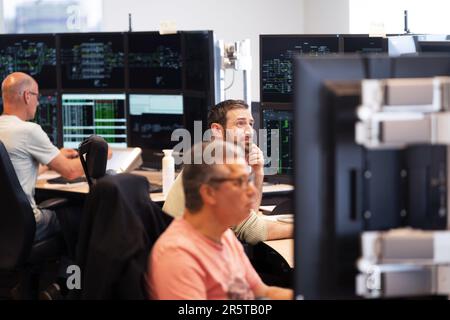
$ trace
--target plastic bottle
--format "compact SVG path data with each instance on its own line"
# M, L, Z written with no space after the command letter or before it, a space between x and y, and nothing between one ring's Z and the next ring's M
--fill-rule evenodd
M162 175L163 195L167 195L175 179L175 160L172 154L174 150L163 150L164 156L162 160Z

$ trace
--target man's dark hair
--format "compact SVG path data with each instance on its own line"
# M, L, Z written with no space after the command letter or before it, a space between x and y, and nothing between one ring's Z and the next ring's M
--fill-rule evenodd
M226 128L227 117L227 113L231 110L240 109L249 109L248 105L245 101L241 100L226 100L212 107L208 114L208 128L211 128L212 123L218 123L224 128Z

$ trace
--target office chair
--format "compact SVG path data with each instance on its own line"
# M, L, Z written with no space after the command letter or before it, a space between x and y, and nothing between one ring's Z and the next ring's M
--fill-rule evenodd
M106 141L100 136L92 135L83 141L80 145L78 150L81 162L85 173L86 179L88 183L90 188L96 183L97 179L102 178L106 173L107 162L108 152L108 145Z
M102 300L111 299L141 300L147 298L145 283L145 274L147 270L147 261L152 245L171 222L173 218L164 213L159 206L152 201L149 196L149 181L144 177L126 173L100 178L90 191L85 203L77 250L77 265L81 267L82 281L82 290L73 294L72 299Z
M10 292L14 294L13 298L27 300L37 298L37 294L39 287L39 274L45 264L51 261L57 261L64 250L64 242L61 236L57 235L36 243L34 241L36 226L33 210L19 182L12 164L4 144L0 140L0 201L2 208L0 211L0 271L13 274L19 274L19 284ZM64 204L66 200L56 199L58 200L46 202L42 209L53 209Z

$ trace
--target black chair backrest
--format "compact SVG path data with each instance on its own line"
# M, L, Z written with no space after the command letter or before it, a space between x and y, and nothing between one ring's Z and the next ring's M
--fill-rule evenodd
M89 186L92 187L96 180L103 177L106 172L107 161L108 151L108 145L106 141L100 136L92 135L83 141L80 145L78 151Z
M0 202L2 207L0 211L0 270L12 270L24 264L29 256L34 240L36 225L33 211L29 202L18 180L16 173L4 144L0 140Z
M82 270L82 290L78 298L90 300L117 299L127 299L138 300L147 298L144 283L144 278L147 266L148 255L154 243L171 222L173 218L164 213L159 206L152 201L149 196L149 183L145 177L128 174L120 174L99 179L92 189L86 200L77 248L77 264Z

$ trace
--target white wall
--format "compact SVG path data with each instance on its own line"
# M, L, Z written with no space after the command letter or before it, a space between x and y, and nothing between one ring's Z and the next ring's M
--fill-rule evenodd
M252 101L259 101L259 34L291 33L304 33L304 1L310 0L230 0L226 1L210 0L170 0L166 1L144 0L104 0L103 31L128 31L128 13L133 14L133 31L152 31L159 30L160 21L171 20L176 22L178 30L213 30L216 38L231 41L249 38L251 41L253 62L252 81ZM235 86L227 94L227 98L243 98L241 73L239 71ZM227 78L227 83L231 82L231 73Z
M0 33L1 35L4 31L4 25L3 8L3 0L0 0Z
M409 28L412 33L450 34L450 24L448 21L448 14L450 10L450 1L446 0L398 0L394 1L388 0L378 0L375 2L368 0L350 0L350 17L351 21L350 30L356 33L366 33L370 32L371 24L384 28L384 33L404 33L404 10L408 10Z
M350 28L349 17L349 0L304 0L304 6L305 22L304 27L305 33L325 34L332 33L349 33Z

